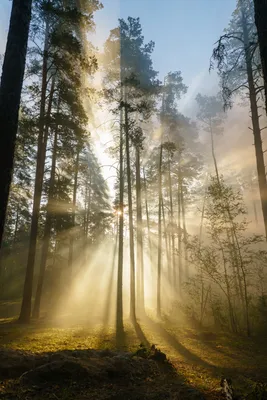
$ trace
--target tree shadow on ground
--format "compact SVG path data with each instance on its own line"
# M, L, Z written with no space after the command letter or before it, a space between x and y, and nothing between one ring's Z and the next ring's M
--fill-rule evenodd
M30 335L34 333L41 328L39 323L38 326L35 322L30 324L27 324L23 325L17 322L17 319L13 318L15 319L7 320L2 320L0 323L0 345L12 344L12 343L17 341L18 340L23 340L24 337Z
M209 331L205 330L201 327L199 327L192 329L184 328L182 332L183 336L187 339L195 341L197 343L202 343L206 348L210 348L213 351L217 353L221 353L222 355L229 356L229 352L230 350L229 346L227 346L227 350L223 347L221 346L222 340L222 334ZM170 320L166 318L167 323L172 329L177 330L177 326Z
M136 319L132 321L133 326L135 330L137 336L141 343L147 347L150 347L150 344L143 331L141 328L140 324L138 323Z
M162 325L162 324L152 320L152 319L147 316L146 316L144 320L148 327L152 329L153 331L158 333L164 341L186 359L189 361L199 365L201 365L207 368L209 368L212 366L210 364L203 360L199 357L186 348L185 346L181 344L177 337L167 331Z
M204 337L200 336L202 335L196 335L198 336L194 339L197 341L202 343L201 344L215 353L219 354L222 356L229 357L233 357L233 352L232 354L231 349L228 345L226 346L221 345L218 339L214 340L209 340Z
M188 349L179 341L177 337L169 332L163 327L161 323L154 321L151 318L147 317L144 321L151 330L159 334L162 339L172 348L184 358L189 364L193 364L200 367L204 369L215 378L220 378L223 376L229 377L238 375L241 373L245 373L245 367L243 371L238 370L230 365L227 368L214 365L204 360L200 357L192 352Z

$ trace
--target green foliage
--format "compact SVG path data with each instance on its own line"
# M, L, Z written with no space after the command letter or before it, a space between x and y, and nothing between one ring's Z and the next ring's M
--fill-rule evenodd
M212 312L217 324L223 325L224 314L218 311L218 293L222 293L224 297L222 301L223 309L228 311L228 316L231 329L236 330L245 328L244 324L249 324L249 315L251 316L254 288L257 283L257 276L260 267L257 261L263 238L255 235L249 236L246 232L248 224L245 218L246 212L241 194L225 184L223 178L212 177L207 192L207 204L205 215L207 238L206 243L201 243L197 237L190 240L188 246L191 262L197 267L198 273L188 284L190 289L187 294L194 299L195 304L201 304L197 311L201 322L208 307ZM267 255L265 251L261 250L262 256ZM265 262L263 257L260 262ZM215 303L213 299L217 299Z
M223 122L226 116L223 109L223 105L220 92L216 96L212 96L202 95L199 93L196 97L196 101L198 105L199 109L197 117L201 124L203 128L206 132L219 135L223 133Z
M213 68L215 63L218 70L222 90L222 94L225 108L230 108L233 104L233 96L240 95L245 102L248 89L247 60L251 63L253 76L254 81L256 85L260 86L261 76L261 70L257 36L254 18L254 6L252 0L244 0L236 3L238 4L227 27L224 34L220 37L213 51L210 68Z

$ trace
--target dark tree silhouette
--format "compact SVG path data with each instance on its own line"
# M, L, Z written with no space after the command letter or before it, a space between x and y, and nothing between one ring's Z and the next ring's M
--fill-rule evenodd
M265 97L265 107L267 113L267 0L254 0L254 4L255 22L257 29L259 46L261 59L264 83Z
M17 129L18 127L18 117L25 66L31 13L32 0L13 0L9 29L3 67L0 90L0 129L1 133L0 140L0 186L1 190L0 195L0 246L1 246L4 228L9 193L12 175Z

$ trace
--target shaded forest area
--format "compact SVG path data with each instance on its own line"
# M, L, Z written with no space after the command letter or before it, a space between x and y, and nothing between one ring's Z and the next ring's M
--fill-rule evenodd
M153 64L153 53L157 43L143 39L142 19L134 17L121 18L99 49L91 39L96 28L94 16L104 8L99 0L13 0L6 50L3 57L0 93L0 372L0 398L7 399L242 399L267 399L267 270L267 192L265 148L267 96L267 2L263 0L238 0L228 25L221 36L217 38L207 68L219 77L214 94L198 93L194 99L192 118L182 113L181 104L190 89L186 85L179 67L161 79ZM103 149L97 133L99 125L109 139ZM231 147L236 135L239 144Z

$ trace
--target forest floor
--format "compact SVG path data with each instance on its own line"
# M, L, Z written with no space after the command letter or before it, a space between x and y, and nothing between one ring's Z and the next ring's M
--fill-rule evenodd
M125 324L124 342L119 353L115 351L117 347L115 330L110 327L104 327L95 321L70 326L60 322L34 322L29 325L20 325L13 319L0 319L0 399L10 400L47 399L83 400L87 399L112 400L208 399L212 400L225 398L220 387L221 377L231 378L234 390L239 399L267 399L267 341L250 339L243 337L179 327L167 322L161 323L147 317L133 326L129 323ZM153 344L168 356L170 363L161 363L133 356L141 342L148 347ZM39 366L42 376L27 372ZM258 389L263 394L255 394Z

